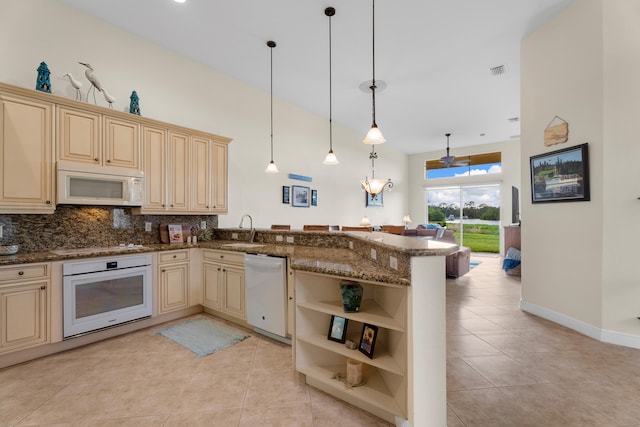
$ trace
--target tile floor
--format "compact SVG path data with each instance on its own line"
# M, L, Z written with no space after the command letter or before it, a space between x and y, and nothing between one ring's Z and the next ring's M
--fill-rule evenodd
M222 351L196 360L192 353L162 336L151 334L158 326L56 355L0 370L0 426L238 426L391 426L385 422L305 385L303 380L293 372L290 347L257 335ZM501 273L498 257L473 256L482 263L462 278L447 281L448 375L448 426L640 426L640 374L640 351L601 343L519 310L520 280Z

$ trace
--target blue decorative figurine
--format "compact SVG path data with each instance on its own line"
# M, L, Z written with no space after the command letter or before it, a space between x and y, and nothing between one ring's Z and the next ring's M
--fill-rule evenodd
M130 103L130 113L133 114L140 115L139 100L138 96L135 90L131 94L130 98L131 102Z
M37 69L38 73L36 85L36 90L42 91L44 92L51 93L50 72L46 63L42 61L40 65Z

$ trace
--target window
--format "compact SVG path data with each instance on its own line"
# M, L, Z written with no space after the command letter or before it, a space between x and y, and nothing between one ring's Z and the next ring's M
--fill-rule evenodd
M448 167L439 159L433 160L427 160L425 165L426 177L428 179L449 178L461 176L480 175L497 173L501 172L501 152L488 153L455 157L453 164Z

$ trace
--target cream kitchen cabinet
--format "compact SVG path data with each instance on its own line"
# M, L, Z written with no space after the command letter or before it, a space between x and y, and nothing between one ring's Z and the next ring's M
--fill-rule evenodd
M192 212L213 213L224 213L228 212L227 203L227 161L228 156L226 143L215 142L210 138L199 136L191 136L191 168L192 188L190 208Z
M0 268L0 354L44 344L49 342L48 326L50 275L50 264L29 264Z
M189 249L178 250L162 252L158 253L158 314L162 314L189 307Z
M54 191L53 132L53 119L54 103L14 93L9 86L0 85L0 213L53 213L55 209Z
M213 213L228 213L228 143L213 142L213 204L212 209Z
M165 129L148 126L143 126L142 131L142 136L143 166L145 177L145 200L144 213L162 212L166 211L167 201L167 167L166 163L167 153L167 132Z
M133 120L128 120L98 113L91 110L81 109L65 106L59 106L57 110L57 122L58 160L68 161L105 166L112 166L141 169L140 152L139 124Z
M244 254L242 253L203 249L202 256L203 291L203 304L205 308L212 310L215 314L232 321L246 321L245 290L244 261Z

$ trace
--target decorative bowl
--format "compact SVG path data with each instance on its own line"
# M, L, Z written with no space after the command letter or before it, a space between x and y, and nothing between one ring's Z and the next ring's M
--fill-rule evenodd
M12 255L18 252L19 246L17 245L7 245L5 246L0 246L0 255Z

